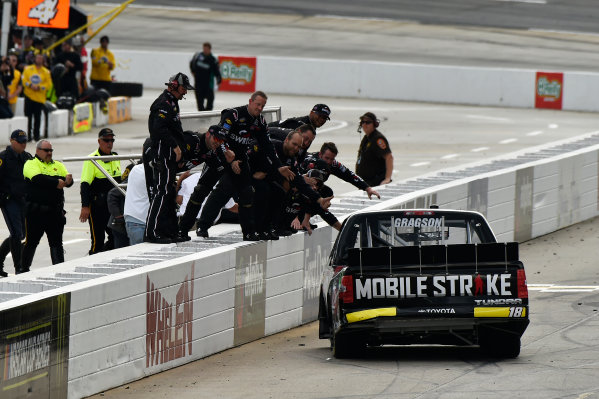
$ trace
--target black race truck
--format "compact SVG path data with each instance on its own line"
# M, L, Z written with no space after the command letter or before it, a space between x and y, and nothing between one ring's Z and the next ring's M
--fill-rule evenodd
M330 255L330 266L324 273L321 288L319 315L319 338L330 339L333 355L339 358L357 354L368 346L426 344L478 346L490 357L516 358L520 352L520 339L529 323L528 295L525 271L519 256L517 242L498 243L484 216L478 212L434 209L407 209L399 210L361 212L350 215L344 222Z

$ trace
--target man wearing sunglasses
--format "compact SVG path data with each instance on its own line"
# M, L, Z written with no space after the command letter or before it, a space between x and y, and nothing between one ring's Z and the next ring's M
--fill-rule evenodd
M91 255L114 248L114 241L112 229L108 227L108 221L110 217L107 201L107 194L114 186L101 170L96 167L91 161L85 161L82 170L80 190L82 206L79 219L81 223L89 222L91 239L91 247L89 253ZM112 129L108 128L102 128L98 135L98 150L88 155L91 157L117 155L117 153L112 151L113 146L115 139L115 135ZM120 183L121 179L121 168L120 161L116 160L112 161L104 161L98 160L97 163L115 180ZM109 238L104 242L105 236Z
M64 263L64 253L62 239L66 218L64 208L64 188L73 186L73 179L63 164L53 160L53 149L50 141L43 139L36 143L36 153L34 158L26 162L23 169L23 175L27 186L25 232L26 232L21 261L21 267L17 274L29 271L37 246L45 232L49 242L52 264Z
M393 157L387 140L383 134L377 130L380 122L372 112L367 112L360 117L358 132L364 131L365 135L360 144L356 166L356 174L366 181L368 185L373 187L390 183L393 170Z

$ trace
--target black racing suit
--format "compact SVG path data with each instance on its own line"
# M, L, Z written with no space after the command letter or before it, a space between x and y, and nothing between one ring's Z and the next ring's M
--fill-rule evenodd
M221 154L214 150L209 149L206 144L206 133L199 135L199 141L197 146L189 151L189 158L186 165L188 170L201 164L205 164L202 174L188 201L184 215L181 218L179 224L179 230L185 233L190 230L193 225L205 199L222 176L225 169L226 161L220 158Z
M269 189L261 190L257 190L258 193L268 192L269 198L263 198L259 201L255 201L257 207L268 205L261 211L256 212L256 218L264 232L270 228L280 229L281 219L291 191L295 191L312 203L316 203L321 196L311 188L305 181L299 170L299 163L296 157L287 155L284 151L284 143L278 140L272 140L277 156L283 166L288 166L296 176L287 184L287 180L273 170L264 170L267 174L267 178L263 181L262 185L266 184L270 185ZM269 165L263 165L263 169L267 169Z
M360 190L366 190L369 186L366 182L352 171L338 161L334 160L330 166L323 160L318 157L318 153L309 153L300 166L302 173L306 173L312 169L318 169L322 171L324 175L324 182L326 182L331 174L353 185Z
M276 127L294 130L302 125L307 124L311 124L310 120L309 115L305 115L307 116L289 118L285 120L279 121L275 121L268 124L268 127Z
M150 201L150 206L146 222L145 239L149 241L162 238L174 238L178 231L176 211L176 189L175 182L177 170L176 155L174 151L175 146L184 149L183 131L179 115L178 100L166 90L151 104L148 125L151 141L151 146L143 150L144 167L152 166L152 179L147 182Z
M195 53L190 62L190 67L195 79L195 92L197 103L197 107L199 111L209 110L213 110L214 94L214 78L216 78L219 85L221 82L221 75L218 60L211 54L206 55L202 52ZM204 100L206 100L206 104L204 107Z
M222 111L219 125L222 133L226 135L226 144L218 148L222 154L228 146L235 154L235 159L240 161L241 174L235 174L230 167L225 168L225 172L218 184L208 197L200 218L199 227L207 230L212 224L221 209L232 195L236 197L239 207L239 220L244 236L255 232L252 208L254 193L247 153L249 147L254 139L260 148L260 152L271 169L278 169L281 165L267 134L267 126L263 115L256 117L249 114L246 105ZM233 193L224 192L232 189Z
M268 126L268 133L271 139L275 139L280 141L284 141L288 135L293 129L284 128L280 127L274 127ZM308 154L309 145L307 148L301 148L296 156L297 159L300 164L302 163Z

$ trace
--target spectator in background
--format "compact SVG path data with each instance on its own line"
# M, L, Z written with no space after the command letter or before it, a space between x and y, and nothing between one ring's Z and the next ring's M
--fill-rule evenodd
M138 244L143 242L147 216L150 202L148 198L148 192L146 186L146 177L143 164L139 164L134 166L128 176L127 193L125 197L124 209L123 213L125 222L126 231L129 238L130 245Z
M203 51L195 53L190 62L190 69L195 79L195 91L197 103L197 107L199 111L208 111L213 109L214 95L214 79L216 78L219 85L222 79L220 72L218 60L211 54L211 45L208 41L203 44ZM206 105L203 104L206 100Z
M25 163L23 173L27 187L27 196L25 230L25 244L23 248L21 269L17 273L28 272L30 267L37 247L43 234L46 233L48 239L52 264L64 263L64 252L62 238L66 220L64 208L64 188L73 186L73 176L68 173L66 167L61 163L52 159L53 149L50 141L43 139L36 143L36 156Z
M93 49L91 53L92 70L90 78L90 83L96 89L100 89L102 88L106 90L110 93L111 87L111 80L112 82L111 73L115 67L115 58L112 52L108 50L109 38L108 36L102 36L100 39L100 47Z
M16 55L12 54L7 57L10 65L13 71L13 78L12 82L8 85L8 95L7 99L9 104L9 106L13 115L16 113L16 107L18 99L23 89L21 79L21 72L17 68L18 60Z
M46 100L46 92L52 85L52 81L49 70L44 67L44 56L41 54L36 54L34 64L26 67L23 72L22 79L25 101L24 108L24 112L28 119L28 140L31 141L32 139L39 140L40 136L41 114L43 106Z
M364 131L365 135L360 144L356 166L356 174L366 181L369 186L375 186L391 183L393 168L393 157L387 140L383 134L377 130L380 122L372 112L367 112L360 117L358 132Z
M9 88L14 78L14 73L7 57L2 57L0 64L0 119L7 119L13 117L13 113L10 108L8 100L9 92Z
M56 86L56 93L58 97L65 96L69 96L76 100L79 96L80 92L79 82L79 78L83 69L83 66L80 55L74 51L71 40L70 39L63 42L61 47L62 51L54 60L54 65L59 64L63 64L65 68L64 74L60 77L59 82L55 82Z
M89 253L90 255L115 248L112 230L107 226L110 215L107 202L107 194L114 186L103 173L90 161L85 161L82 168L80 192L82 205L79 219L83 223L89 221L91 237L91 247ZM112 151L115 135L111 128L102 128L98 135L98 142L99 148L88 156L92 157L112 155L117 155L117 153ZM98 163L115 181L120 182L121 178L121 172L120 161L116 160L112 161L105 161L97 160ZM106 232L108 237L106 242L104 242Z

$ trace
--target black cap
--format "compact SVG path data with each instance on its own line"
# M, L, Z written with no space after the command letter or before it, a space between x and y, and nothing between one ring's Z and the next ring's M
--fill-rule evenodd
M105 35L100 38L100 43L104 41L108 42L109 44L109 37Z
M165 84L168 85L175 85L179 86L179 85L183 86L188 90L195 90L195 89L190 83L188 76L180 72L175 75L169 78L169 82Z
M319 169L312 169L307 172L308 177L310 177L316 179L317 181L324 182L325 178L324 180L325 175L323 171Z
M214 137L220 140L226 141L226 135L222 132L220 127L217 125L213 125L209 127L208 132Z
M326 116L327 120L330 120L330 116L331 112L330 108L327 105L323 104L317 104L313 107L312 111L320 115Z
M375 114L371 112L367 112L360 117L360 121L365 120L365 119L373 122L377 122L377 118Z
M108 128L104 128L99 131L98 137L115 136L115 135L112 129Z
M13 139L20 143L23 143L27 142L27 133L24 131L20 129L15 129L11 134L10 139Z
M200 138L198 134L192 131L183 131L183 137L185 145L184 151L186 154L185 158L191 159L196 151L200 148Z

